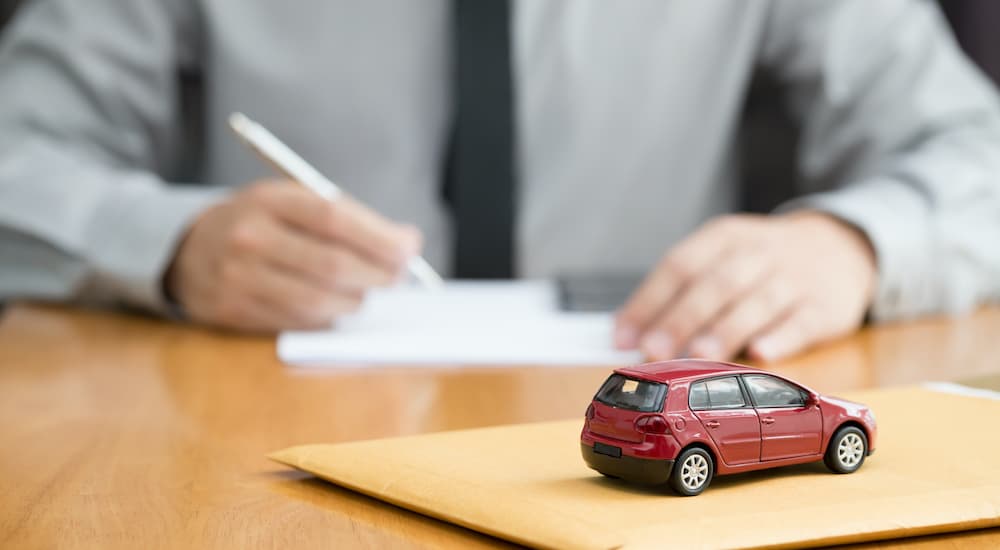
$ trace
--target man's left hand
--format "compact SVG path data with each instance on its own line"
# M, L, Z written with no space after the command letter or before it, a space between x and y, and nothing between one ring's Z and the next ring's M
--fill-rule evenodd
M811 211L772 216L742 215L724 216L711 221L670 250L618 314L615 336L616 346L622 349L640 348L652 361L686 355L721 360L732 358L743 350L754 359L774 362L815 344L847 334L859 327L873 298L877 275L875 255L869 241L859 230L829 215Z

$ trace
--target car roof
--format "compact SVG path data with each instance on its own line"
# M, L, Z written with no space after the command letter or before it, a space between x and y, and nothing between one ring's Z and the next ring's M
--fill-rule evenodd
M761 373L765 371L741 365L723 362L698 359L676 359L666 361L654 362L616 369L615 372L628 376L653 381L667 383L685 381L715 374L738 373Z

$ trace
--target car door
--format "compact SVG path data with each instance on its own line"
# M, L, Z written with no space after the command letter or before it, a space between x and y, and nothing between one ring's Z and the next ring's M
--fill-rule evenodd
M724 462L730 465L737 465L760 461L761 437L759 418L742 389L736 376L725 376L698 381L691 384L689 391L689 406L715 444Z
M765 461L819 454L821 450L822 434L822 414L818 406L808 405L808 393L803 389L775 376L760 374L749 374L741 376L756 409L761 425L761 460Z

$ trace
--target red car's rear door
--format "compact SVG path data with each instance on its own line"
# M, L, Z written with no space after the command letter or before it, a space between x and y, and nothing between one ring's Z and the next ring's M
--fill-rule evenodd
M752 409L736 409L732 410L709 410L699 411L695 413L716 445L725 463L729 465L737 465L760 461L761 453L761 434L760 423L756 412Z
M692 383L689 392L689 406L718 448L724 462L729 465L745 464L760 461L761 451L761 432L759 419L757 413L746 399L735 376L727 376Z

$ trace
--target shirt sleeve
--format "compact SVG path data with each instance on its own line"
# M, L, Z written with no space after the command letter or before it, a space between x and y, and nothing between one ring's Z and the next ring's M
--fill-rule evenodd
M992 85L960 52L934 3L920 0L788 0L774 1L761 51L762 60L790 90L790 107L802 123L798 163L803 195L779 209L810 208L827 212L863 230L877 253L879 282L871 313L877 321L934 313L955 313L1000 296L1000 102Z
M133 0L34 0L24 5L0 41L0 186L0 297L29 297L55 300L117 302L165 312L160 280L178 242L195 215L222 197L219 190L201 186L166 183L183 145L178 74L196 68L200 40L193 9L185 1Z

